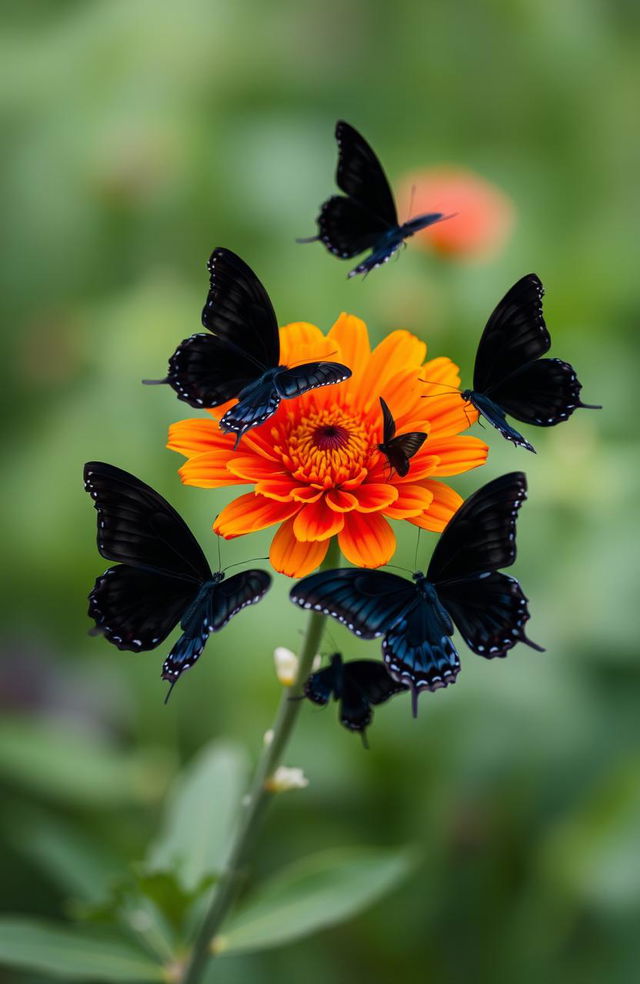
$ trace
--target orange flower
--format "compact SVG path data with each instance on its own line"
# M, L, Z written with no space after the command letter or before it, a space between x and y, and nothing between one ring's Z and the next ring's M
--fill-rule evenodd
M395 536L387 519L405 519L422 528L440 532L461 503L460 495L436 479L460 473L484 463L488 448L480 439L457 435L477 418L450 387L459 387L458 369L448 358L436 358L424 364L426 344L405 330L394 331L371 352L365 323L352 315L342 314L326 337L313 324L293 323L280 329L282 364L322 359L330 356L352 368L352 378L338 385L311 391L296 399L283 401L273 417L247 433L236 451L234 435L221 433L217 422L230 404L208 411L214 419L187 419L171 425L168 446L188 459L179 472L184 484L208 488L239 484L253 484L254 489L231 502L217 517L213 530L228 539L281 523L271 545L270 560L276 571L299 578L313 571L324 559L331 536L337 535L344 557L358 566L377 567L389 562L395 550ZM412 460L408 475L402 478L390 471L386 458L376 448L382 437L382 417L378 396L385 398L396 420L398 433L420 430L429 436Z
M508 239L514 224L515 210L512 202L502 190L474 172L458 167L449 166L429 169L407 175L402 183L398 198L400 215L439 211L451 216L447 221L435 224L416 234L415 243L444 255L459 258L485 260L499 252Z

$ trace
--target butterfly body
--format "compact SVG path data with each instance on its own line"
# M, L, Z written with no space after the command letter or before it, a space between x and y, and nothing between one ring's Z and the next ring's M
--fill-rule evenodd
M261 424L277 410L281 399L291 399L319 386L332 385L349 378L351 371L343 364L321 361L290 367L280 364L280 345L277 319L267 292L250 267L229 249L216 248L209 259L210 289L202 313L202 321L209 334L198 333L183 341L170 358L167 378L163 380L145 381L171 384L179 399L196 408L213 408L234 399L239 401L225 413L220 422L221 430L237 434L236 446L248 430Z
M523 473L511 473L489 483L468 499L448 523L435 549L426 574L417 571L412 581L383 570L347 569L320 572L303 579L290 591L291 600L299 606L331 615L364 640L382 637L383 660L394 680L412 689L414 712L419 693L424 689L434 691L454 682L461 666L451 637L456 627L471 650L487 658L504 657L519 640L539 650L526 636L524 627L529 618L526 598L516 580L498 571L515 561L515 523L518 510L526 496L526 481Z
M568 419L577 408L601 409L600 407L583 403L580 397L581 386L573 366L557 358L543 358L551 346L551 339L542 312L543 285L535 274L529 274L514 284L490 315L478 345L474 369L473 388L462 392L461 398L475 407L478 412L508 440L533 452L535 448L506 420L507 416L535 426L550 427Z
M98 512L98 549L102 556L117 563L97 578L89 597L89 614L104 637L120 649L137 652L155 649L179 623L183 631L163 664L162 677L173 684L200 656L210 633L220 631L242 608L260 601L271 584L270 574L258 569L246 570L227 578L222 571L213 572L192 533L178 514L157 492L126 471L102 462L89 462L84 466L85 487L92 497Z
M330 659L330 665L311 674L305 683L304 695L314 703L324 707L332 698L340 704L340 722L347 729L363 733L371 722L373 715L371 708L384 702L395 694L407 689L392 679L382 663L370 660L343 661L340 653L334 653Z
M330 252L342 259L348 259L371 249L370 255L349 272L349 277L367 273L388 261L406 240L420 230L448 217L438 212L417 216L402 224L398 222L396 206L387 178L377 157L370 146L356 130L344 121L338 121L335 134L339 150L336 183L345 194L333 196L322 204L317 220L319 234L299 242L321 241Z
M408 474L410 467L410 460L417 452L427 438L427 434L422 432L410 432L396 437L396 425L392 414L385 400L379 396L383 417L383 441L378 444L378 450L386 456L391 469L395 469L400 477L404 477Z

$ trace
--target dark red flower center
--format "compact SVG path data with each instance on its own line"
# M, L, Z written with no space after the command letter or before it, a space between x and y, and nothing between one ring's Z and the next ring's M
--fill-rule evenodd
M312 440L316 447L323 451L330 450L335 451L345 447L348 444L350 435L347 429L338 425L323 425L316 428L312 436Z

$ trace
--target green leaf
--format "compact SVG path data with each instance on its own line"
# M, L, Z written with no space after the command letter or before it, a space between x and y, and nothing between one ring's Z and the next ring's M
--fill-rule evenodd
M146 865L150 871L174 871L186 892L193 892L202 882L222 869L228 853L231 838L248 778L248 763L244 751L236 744L217 742L211 744L200 753L193 764L180 776L170 796L162 833L150 849Z
M228 920L216 945L217 953L231 953L265 949L285 944L346 920L388 892L404 878L415 863L415 856L409 850L399 851L348 848L314 855L282 871L269 883L257 891L255 898Z
M44 972L68 981L76 980L96 982L150 982L166 980L162 967L156 963L143 951L112 937L90 936L70 929L19 918L0 918L0 964Z
M160 772L159 762L124 752L94 733L69 728L60 724L36 722L30 719L4 719L0 726L0 775L7 776L37 792L60 801L96 806L116 806L125 802L154 799L161 793L166 777L164 766Z

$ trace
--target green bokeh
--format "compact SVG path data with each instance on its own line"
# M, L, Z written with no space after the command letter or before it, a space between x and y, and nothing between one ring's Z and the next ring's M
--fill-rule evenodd
M375 339L400 326L426 338L432 355L451 354L468 376L479 331L492 305L515 279L533 269L543 278L555 354L576 363L587 400L605 404L602 414L584 411L551 432L535 432L536 457L488 435L492 448L487 469L452 482L464 494L506 469L526 467L531 496L520 517L518 574L532 603L531 636L548 647L543 655L520 647L497 665L465 653L457 686L424 699L416 722L399 700L378 712L368 753L326 713L306 709L287 761L305 767L311 786L276 802L256 861L258 875L315 850L354 844L418 844L425 861L404 887L350 924L272 953L220 961L217 981L387 982L629 982L637 978L640 903L637 582L638 439L632 413L638 361L637 185L635 8L624 0L493 0L489 3L343 0L262 4L257 0L91 0L31 3L13 5L0 47L5 148L2 185L4 340L3 615L1 678L6 721L0 737L3 788L2 909L63 918L68 894L42 859L61 824L107 866L118 853L136 861L156 827L162 792L176 768L212 736L232 736L257 751L279 695L270 657L275 645L297 646L304 617L286 601L287 583L280 577L268 600L234 620L164 707L159 654L129 655L87 635L86 593L104 564L95 551L95 514L80 481L83 461L98 457L129 469L161 490L183 514L216 561L210 521L234 493L183 488L175 475L179 458L164 448L167 425L192 413L167 390L142 388L140 378L160 375L175 343L198 328L210 248L222 243L244 256L267 284L281 321L309 320L326 329L343 309L365 318ZM501 187L516 203L518 225L506 249L488 264L446 263L411 248L365 281L346 281L346 268L318 247L297 247L294 237L312 233L317 206L333 189L333 125L342 116L370 137L393 180L412 169L450 161L473 169ZM265 554L272 531L224 545L224 564ZM335 643L353 656L375 651L332 626ZM399 529L399 563L413 564L415 530Z

